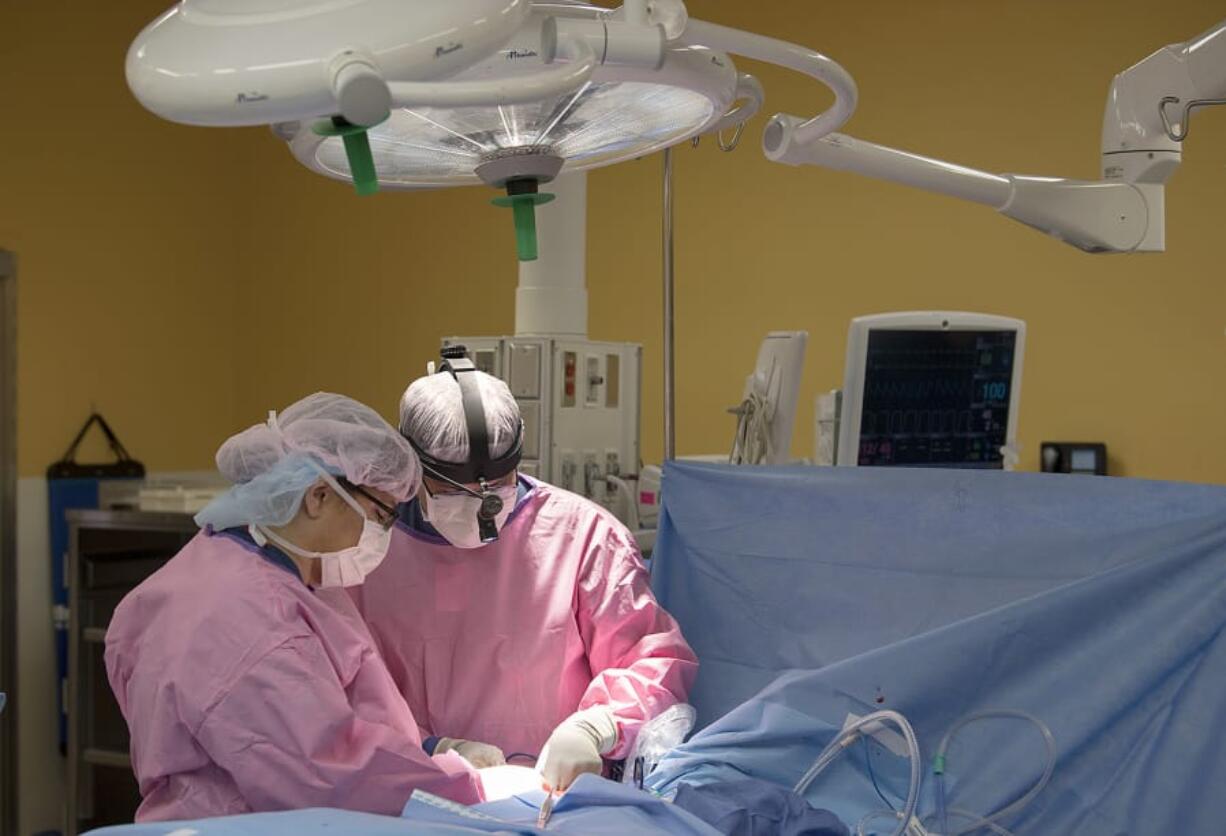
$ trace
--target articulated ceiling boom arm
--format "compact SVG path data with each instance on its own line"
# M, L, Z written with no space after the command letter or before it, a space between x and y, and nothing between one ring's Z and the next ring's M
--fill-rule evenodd
M1226 100L1226 24L1225 20L1196 38L1162 49L1115 77L1108 99L1102 139L1103 181L1085 181L989 173L834 133L812 141L798 134L796 119L776 116L763 134L763 149L769 159L794 165L809 164L853 172L988 205L1006 215L1089 252L1164 251L1164 183L1179 164L1189 109Z

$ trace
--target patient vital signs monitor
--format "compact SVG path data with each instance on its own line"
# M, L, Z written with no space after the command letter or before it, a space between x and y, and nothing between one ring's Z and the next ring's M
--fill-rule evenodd
M1013 318L954 312L910 312L860 317L852 321L849 331L837 455L838 465L986 468L1006 468L1016 445L1016 428L1026 324Z

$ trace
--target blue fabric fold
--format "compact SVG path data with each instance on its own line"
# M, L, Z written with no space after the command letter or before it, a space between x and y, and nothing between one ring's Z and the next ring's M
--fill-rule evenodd
M702 661L694 703L708 726L663 761L648 783L658 791L749 776L792 787L848 718L885 707L904 713L916 730L925 764L920 814L935 811L934 785L927 767L944 733L963 716L994 707L1024 710L1046 722L1056 740L1057 760L1051 782L1032 804L1000 824L1019 832L1088 834L1221 832L1215 788L1226 785L1220 719L1226 711L1226 490L1216 487L1105 479L959 471L744 469L679 465L666 470L662 529L656 555L656 592L679 621ZM946 783L950 806L983 815L1004 807L1034 784L1045 763L1039 732L1016 720L984 720L960 731L948 754ZM908 763L873 741L850 749L811 787L807 799L853 825L871 811L887 808L871 781L895 807L902 807Z

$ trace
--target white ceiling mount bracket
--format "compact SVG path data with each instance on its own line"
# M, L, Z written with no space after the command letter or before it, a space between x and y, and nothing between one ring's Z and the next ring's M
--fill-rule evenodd
M717 134L729 128L735 127L739 130L759 111L764 99L764 90L759 80L751 74L739 73L736 91L735 104L724 116L721 120L705 132Z
M1007 203L999 209L1000 213L1041 231L1086 252L1097 253L1124 253L1137 251L1144 241L1150 220L1146 200L1135 185L1119 182L1113 183L1074 181L1007 175L1011 185L1011 194Z
M668 40L674 40L680 37L688 22L688 13L682 0L650 0L648 7L648 18L651 23L662 27Z
M333 91L339 106L339 114L352 124L366 126L378 124L387 118L391 107L391 95L387 84L378 71L373 58L353 49L347 49L340 53L331 63Z
M649 5L648 0L626 0L620 10L627 22L633 25L641 26L648 23L648 11Z
M812 142L840 128L854 113L858 100L858 91L853 78L841 65L821 53L802 46L697 20L690 20L680 40L684 43L703 46L781 66L811 77L828 87L836 95L835 103L826 110L808 119L780 114L775 119L786 118L792 121L798 142Z

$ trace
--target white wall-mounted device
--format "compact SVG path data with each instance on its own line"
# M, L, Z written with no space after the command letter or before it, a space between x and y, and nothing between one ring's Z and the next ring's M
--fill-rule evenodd
M783 464L789 462L796 410L808 336L806 331L778 331L769 333L761 344L753 373L746 379L742 403L731 411L738 416L737 430L729 461L733 464Z

